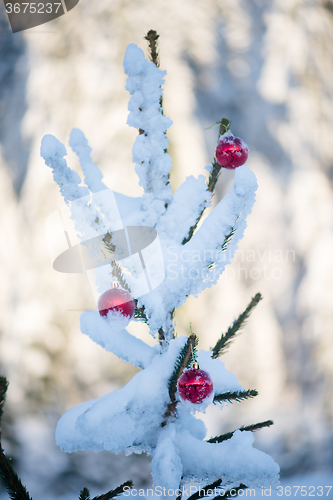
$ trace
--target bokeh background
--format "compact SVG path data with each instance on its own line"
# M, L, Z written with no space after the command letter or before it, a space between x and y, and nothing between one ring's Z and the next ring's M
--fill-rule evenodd
M332 485L333 471L333 269L332 265L333 245L333 0L167 0L101 0L94 2L83 0L70 12L54 21L13 35L1 2L0 14L0 370L10 382L3 426L3 445L34 498L68 497L88 485L96 495L132 477L137 487L149 487L151 479L148 457L83 453L68 455L60 451L53 440L57 420L68 408L123 386L137 371L80 334L79 313L95 306L86 276L54 272L48 253L44 227L46 218L64 203L50 171L39 156L41 138L50 132L67 145L72 127L82 128L92 148L94 161L101 167L109 188L134 196L141 194L131 158L131 149L137 132L126 125L128 97L122 63L127 44L134 42L146 51L145 33L151 28L158 30L161 66L168 71L165 86L164 111L175 122L168 133L173 161L172 185L175 190L187 176L205 173L204 166L212 161L218 129L204 130L225 115L232 120L231 130L246 141L252 151L248 163L258 177L257 201L238 252L218 284L182 306L176 313L178 335L188 335L190 320L203 348L209 348L259 290L264 297L242 333L222 359L245 388L257 388L260 397L220 410L213 408L204 417L210 436L271 418L276 425L257 432L255 445L271 454L280 465L285 481L320 476ZM217 185L214 204L221 199L232 183L232 172L223 172ZM153 343L144 326L131 322L131 332ZM75 157L68 149L70 167L78 168Z

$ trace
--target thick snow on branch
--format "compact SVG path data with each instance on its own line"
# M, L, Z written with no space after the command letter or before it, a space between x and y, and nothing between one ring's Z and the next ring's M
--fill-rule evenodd
M91 158L91 149L86 138L81 130L74 128L71 133L69 143L70 146L77 155L79 159L82 170L85 176L85 183L91 192L95 192L107 189L102 181L103 175L99 168L94 163Z
M146 351L146 347L138 344L138 358L141 352L141 358L146 356L147 367L137 374L133 378L125 387L104 396L93 402L87 407L86 403L67 412L59 422L57 433L57 442L64 450L69 452L81 449L87 449L92 451L105 450L116 452L124 450L128 453L146 451L152 455L159 441L165 412L170 400L168 388L169 379L174 369L174 365L180 351L188 338L178 337L170 342L168 349L165 353L153 356L156 350ZM200 351L198 359L202 368L210 372L214 386L218 392L238 390L242 389L235 376L226 370L223 363L219 359L212 360L209 352ZM203 422L191 416L191 412L205 409L200 405L193 405L189 408L186 403L178 403L180 419L185 427L190 429L196 437L203 439L206 431ZM106 343L106 335L111 332L103 327L93 316L99 313L84 313L81 323L82 331L92 336L93 340L101 344ZM131 356L135 356L132 349L136 344L134 339L128 334L128 349ZM109 345L114 353L117 342L116 338L111 338ZM118 342L117 348L122 349L125 345L126 337ZM123 331L116 334L122 337Z
M51 135L47 135L43 137L41 145L41 155L44 159L46 164L52 168L54 181L59 185L61 194L62 194L66 203L68 203L79 198L89 195L89 190L85 187L79 186L81 179L78 174L67 166L67 162L64 158L67 154L65 146L57 139Z
M154 486L165 487L174 491L176 491L181 483L183 468L177 444L178 435L174 426L167 426L160 431L157 445L153 453L151 464ZM169 499L172 500L172 496L167 495Z
M168 381L174 369L174 365L180 350L186 342L186 337L179 337L171 342L167 352L153 358L151 364L145 369L136 374L126 386L102 397L88 405L85 403L65 413L58 423L56 438L58 443L64 451L70 452L82 449L94 451L109 450L117 453L124 449L128 453L136 452L140 453L145 451L150 452L155 448L166 408L169 402Z
M279 467L270 456L252 447L254 439L253 433L244 431L236 431L230 440L219 443L209 443L202 441L195 437L186 429L177 434L177 444L183 467L183 480L201 482L203 478L209 478L210 483L220 478L224 478L223 485L226 489L230 489L242 483L248 486L263 486L277 484L278 480Z
M230 262L236 251L239 242L243 236L246 225L246 218L251 211L255 200L255 192L257 188L257 182L254 173L243 165L236 170L234 183L226 195L211 212L187 244L183 245L179 242L193 223L193 216L189 216L187 224L181 208L181 202L176 202L177 210L173 210L173 201L170 205L171 215L168 214L169 207L157 226L161 232L161 241L164 253L164 263L166 276L164 281L156 290L140 299L140 303L144 304L149 320L149 327L154 331L166 326L166 321L161 325L161 318L166 318L168 312L184 303L189 295L196 295L217 282L225 267ZM190 199L193 187L199 201L196 215L205 204L203 191L200 182L187 180L179 190L183 190L183 195L186 200ZM235 232L226 248L223 252L223 244L233 228Z
M188 236L189 228L193 226L203 210L210 204L211 194L207 190L207 186L204 175L200 175L198 178L191 176L187 177L183 183L175 192L173 196L172 201L167 208L166 212L161 216L156 226L160 239L172 239L176 244L181 244L184 238Z
M80 318L80 322L81 332L89 336L95 342L103 347L108 351L112 352L125 361L139 367L144 368L148 366L157 352L156 348L150 346L143 341L132 335L125 329L118 330L115 325L109 324L107 319L102 318L98 312L94 311L85 311Z
M70 144L79 158L87 187L80 187L81 178L68 167L64 158L66 151L64 146L52 136L44 136L40 153L51 168L75 222L75 228L96 259L96 268L90 268L90 275L100 293L109 287L110 270L101 257L101 241L106 232L111 233L118 263L126 269L125 275L139 309L143 306L144 315L153 336L162 327L167 341L172 334L172 311L183 303L190 294L195 295L216 282L234 254L246 227L246 216L251 213L257 187L256 177L245 165L236 169L234 183L228 193L211 212L187 243L181 245L203 210L210 202L211 197L203 176L188 178L172 197L169 179L171 160L166 151L169 142L165 134L172 121L162 115L161 98L165 72L146 60L141 50L132 43L125 53L124 67L128 77L126 87L130 94L128 124L140 130L133 148L133 160L144 193L141 198L131 198L105 189L99 169L92 161L90 148L82 132L76 129L71 133ZM254 486L275 483L280 469L270 457L252 447L253 433L236 431L231 439L218 444L205 442L206 429L203 421L195 418L194 413L204 411L209 401L198 405L181 402L177 393L177 418L166 418L165 413L171 401L168 386L179 353L188 338L179 336L163 348L158 345L153 348L135 337L117 323L101 318L98 312L87 311L81 315L81 330L94 341L124 360L142 368L125 387L99 398L82 404L68 411L59 421L56 433L57 443L67 452L80 450L149 453L152 457L152 472L155 486L177 489L181 482L223 480L223 486ZM236 376L228 372L220 360L211 358L211 352L202 351L198 353L199 366L211 374L215 394L242 390Z
M150 217L146 219L155 224L157 218L165 210L164 205L170 202L172 193L168 178L171 167L171 159L166 151L169 141L164 133L172 124L171 119L162 115L160 102L164 80L166 72L157 68L153 62L148 62L145 58L142 50L134 44L130 44L126 51L124 59L124 69L128 76L126 86L131 95L128 107L130 112L128 117L127 124L141 130L133 146L133 158L140 185L144 188L145 194L143 198L143 209L150 212ZM155 221L152 216L152 212L156 212Z

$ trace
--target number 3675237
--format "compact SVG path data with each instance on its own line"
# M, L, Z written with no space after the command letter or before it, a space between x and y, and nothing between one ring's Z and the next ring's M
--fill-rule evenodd
M6 3L5 7L8 14L17 13L15 14L22 13L27 13L31 14L38 13L57 13L62 3L36 3L30 2L28 3Z

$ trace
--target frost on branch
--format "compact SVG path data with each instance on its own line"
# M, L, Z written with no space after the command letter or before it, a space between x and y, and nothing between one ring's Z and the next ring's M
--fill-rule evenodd
M160 101L162 93L162 88L166 71L162 71L152 62L148 62L145 58L142 50L134 44L130 44L126 51L124 59L124 69L128 76L126 86L131 95L128 107L130 112L127 120L127 124L141 130L133 146L133 160L135 164L135 169L139 177L139 183L144 189L145 194L142 198L142 208L145 213L144 221L149 225L155 225L157 217L165 212L165 205L171 201L172 192L169 180L169 175L172 164L170 156L166 151L168 147L168 140L165 134L167 130L172 124L171 119L166 117L162 113Z
M211 201L213 188L207 184L204 176L188 177L172 196L169 179L171 160L167 152L168 142L166 131L172 122L162 114L161 99L165 72L146 60L141 49L131 43L125 54L124 67L128 77L126 87L130 94L128 124L138 129L139 133L133 148L133 160L144 194L139 198L132 198L106 188L102 180L102 174L91 158L91 149L81 130L75 129L71 132L70 145L80 160L86 186L81 186L81 177L68 167L65 159L66 149L58 140L49 135L43 139L41 153L50 168L69 208L77 236L95 261L95 268L88 272L99 294L110 288L112 277L110 262L116 260L136 305L135 319L146 323L152 336L160 340L153 348L128 332L116 317L101 317L97 311L86 311L81 316L81 331L102 347L141 369L125 387L71 409L60 419L56 433L56 440L63 450L69 452L80 450L138 453L146 452L151 455L154 485L175 489L187 482L194 481L203 486L222 479L222 486L237 487L271 484L276 482L279 470L271 458L253 447L253 436L250 430L262 427L265 422L239 431L234 429L212 442L205 441L206 427L194 414L204 411L211 400L196 404L180 401L176 381L171 384L182 351L189 357L190 344L185 337L174 338L173 311L187 300L188 295L196 295L216 282L235 253L246 226L246 218L253 208L257 186L255 175L244 165L236 169L234 184L198 229L198 222ZM224 336L212 351L198 351L200 368L208 372L213 382L215 402L221 409L230 402L258 395L255 390L244 391L234 375L228 372L218 357ZM242 322L238 321L225 343L231 341ZM186 364L177 369L176 378L181 376Z

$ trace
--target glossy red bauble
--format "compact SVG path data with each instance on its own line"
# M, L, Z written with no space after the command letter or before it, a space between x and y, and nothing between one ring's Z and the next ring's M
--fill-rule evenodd
M227 169L234 169L244 164L248 158L249 150L247 144L241 139L232 135L224 135L220 140L216 148L215 153L215 157L218 164Z
M194 367L185 371L184 371L178 381L178 391L180 396L183 400L188 401L195 404L200 404L213 393L213 383L211 378L209 374L205 371L199 368L194 368Z
M135 304L133 299L131 295L128 291L118 287L116 287L108 290L102 294L99 300L98 305L98 309L101 316L107 316L110 311L119 311L122 315L127 317L132 318L135 308Z

